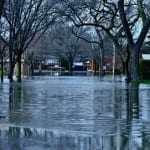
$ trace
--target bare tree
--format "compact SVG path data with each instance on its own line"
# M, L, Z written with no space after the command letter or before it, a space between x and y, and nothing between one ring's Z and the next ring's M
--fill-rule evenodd
M76 33L73 31L73 34L77 37L82 39L87 42L92 44L94 46L92 46L93 48L91 52L96 60L97 56L98 58L100 72L100 76L103 76L105 74L104 71L104 41L103 37L104 39L104 34L103 32L98 30L99 29L95 27L90 29L89 28L85 29L87 28L83 29L83 30L85 33L84 33L80 36ZM86 32L89 34L85 34ZM96 69L94 72L96 73Z
M126 40L125 31L123 27L127 25L122 25L123 22L120 16L123 16L123 15L119 15L120 10L123 6L123 11L124 9L124 5L127 9L124 11L124 16L125 16L129 16L126 19L129 28L132 33L133 38L137 38L135 36L135 32L134 32L137 26L137 23L139 23L140 19L145 20L144 18L147 17L147 20L149 20L149 13L146 8L147 4L149 5L149 2L141 2L137 0L133 2L131 1L127 1L125 6L123 1L120 1L119 8L116 1L94 0L93 2L92 0L86 1L76 1L64 0L65 9L60 12L65 14L63 15L67 17L77 26L95 26L96 28L100 28L106 32L108 36L112 39L116 47L118 53L126 69L129 74L127 73L129 80L137 80L137 74L139 74L139 70L131 69L135 72L134 74L130 72L129 71L128 66L128 61L132 59L130 54L130 50L125 51L123 50L124 46L124 41L122 44L122 39L125 39L126 41L126 45L130 44ZM145 26L143 32L147 33L147 31L149 27L149 21L147 21L147 26L146 23L147 29ZM142 41L146 38L144 36L140 36L141 41L140 39L138 42ZM130 68L135 62L129 64ZM139 65L139 61L135 61L137 65ZM134 77L130 78L131 74ZM136 11L136 10L140 10L141 11Z
M54 45L53 48L56 49L56 53L67 59L69 66L69 73L72 74L73 68L72 69L74 60L77 56L78 55L82 55L86 56L91 48L90 44L87 43L78 37L80 35L84 33L82 31L78 29L76 35L77 33L77 36L73 35L72 32L72 26L69 26L64 24L60 27L55 29L52 33L53 45Z
M10 81L12 81L12 79L14 67L17 62L18 66L17 80L21 83L21 56L25 51L37 33L44 33L49 26L54 23L54 22L57 17L55 6L57 6L58 1L38 0L19 0L21 1L15 0L6 0L5 7L4 15L3 15L5 19L3 23L6 24L6 25L8 29L8 33L9 37L2 37L3 41L5 41L9 47L9 54L10 66L9 73L8 78L9 76Z
M94 26L96 30L98 35L101 35L101 30L105 31L106 34L111 38L115 45L117 50L118 55L119 55L121 60L123 65L125 61L126 62L127 55L125 51L122 51L122 43L119 42L122 35L122 27L121 23L118 19L118 11L116 3L112 2L96 0L94 2L92 1L87 2L83 1L81 1L80 7L79 9L75 2L73 6L69 0L66 1L65 2L67 8L68 6L68 11L64 11L64 15L68 17L69 19L73 21L73 23L77 26Z
M1 17L1 16L3 8L5 1L6 0L0 0L0 19Z
M1 82L3 82L4 68L4 60L5 62L4 58L6 58L6 54L7 46L1 39L0 42L0 62L1 68L0 66L1 70Z
M50 54L51 56L52 54L51 48L52 49L51 45L49 41L51 41L51 40L47 33L45 33L40 36L40 40L39 37L39 35L36 35L30 44L28 48L25 53L26 57L25 56L26 60L27 65L28 63L29 69L29 76L33 76L34 74L34 65L35 63L40 66L45 60L50 58Z
M118 7L120 15L120 18L122 22L125 34L126 34L126 38L128 42L130 55L130 80L137 80L141 79L140 75L139 66L139 58L140 50L147 34L150 28L150 15L147 11L144 6L144 2L140 0L138 0L136 1L136 5L131 2L130 1L130 5L133 5L132 9L138 9L139 14L142 21L141 26L140 25L139 30L141 30L137 38L137 40L134 39L134 36L128 20L129 16L130 17L126 12L126 4L124 0L119 0L118 3Z

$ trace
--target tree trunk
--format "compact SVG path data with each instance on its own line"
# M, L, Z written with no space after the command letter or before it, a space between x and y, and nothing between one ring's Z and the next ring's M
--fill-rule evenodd
M17 82L21 82L21 54L18 54L17 61L17 77L16 75L17 79Z
M1 57L1 82L3 82L3 57Z
M97 72L96 67L96 59L94 57L93 61L93 65L94 73L94 77L96 74L96 70Z
M126 62L122 61L121 64L122 62L122 70L121 71L124 76L126 73L126 69L125 65L126 67Z
M135 83L130 83L129 88L129 101L130 107L129 105L130 111L129 109L130 114L129 112L130 116L128 116L132 119L131 120L134 118L139 119L139 83L137 82L133 82ZM133 110L134 108L134 112ZM138 107L135 107L136 106Z
M131 76L129 68L129 61L126 61L125 64L125 71L126 77L126 81L129 82L131 81Z
M28 75L31 76L35 75L34 74L34 70L33 57L34 53L33 52L33 50L29 56L30 60L29 58L29 71L28 69L29 73Z
M69 67L68 65L69 69L69 75L72 75L73 71L73 59L71 58L68 59L68 63Z
M73 67L72 69L73 62L69 62L69 75L72 75L73 73Z
M129 46L127 46L127 57L125 61L125 68L126 80L127 82L131 81L131 76L129 68L131 67L129 67L130 65L130 55Z
M1 16L3 8L5 1L6 0L0 0L0 19L1 17Z
M143 10L141 1L137 1L140 3L138 3L140 14L142 17L143 25L141 27L141 31L137 39L136 44L134 41L133 36L130 25L129 21L127 20L127 16L125 11L124 8L124 0L119 0L118 3L118 7L120 15L120 18L122 22L124 29L125 34L126 32L126 38L128 42L129 46L130 56L130 74L131 78L130 81L140 80L141 76L140 78L139 60L139 53L146 36L149 30L150 26L150 20L149 16L146 17Z
M100 60L100 76L104 76L105 75L104 68L104 61L102 60Z
M99 67L100 71L100 76L104 76L105 75L104 68L104 49L101 48L100 53L100 69Z
M132 47L134 48L131 48L130 53L130 61L129 59L130 65L130 75L131 79L129 80L134 81L140 80L140 75L139 60L139 52L136 47Z
M16 65L12 64L9 64L9 69L8 78L10 82L13 82L13 78L14 66Z
M10 82L13 82L13 75L15 64L15 63L12 56L12 52L10 50L9 53L9 67L8 78Z
M126 81L129 82L131 80L129 68L129 60L127 59L126 61L122 61L122 71L123 75L127 76L126 77Z
M29 65L29 76L33 76L34 74L33 64L32 61Z

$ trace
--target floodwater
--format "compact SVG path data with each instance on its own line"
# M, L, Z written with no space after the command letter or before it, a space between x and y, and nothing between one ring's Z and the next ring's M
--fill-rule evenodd
M0 150L146 150L150 149L150 84L126 84L122 79L117 76L114 82L111 76L103 78L97 77L81 77L77 76L75 77L37 77L30 79L23 79L23 83L10 83L7 81L0 85Z

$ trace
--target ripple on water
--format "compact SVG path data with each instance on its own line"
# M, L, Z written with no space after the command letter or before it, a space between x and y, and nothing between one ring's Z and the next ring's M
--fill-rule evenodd
M28 135L29 139L26 136L22 139L28 143L35 149L33 140L37 135L43 138L42 133L37 130L40 129L48 131L50 133L45 133L48 141L52 144L53 138L56 145L62 140L62 137L71 144L75 145L76 149L80 149L77 145L81 144L85 146L83 149L88 149L87 143L95 143L103 139L107 144L113 142L113 145L117 146L132 142L133 137L134 139L133 143L137 143L137 147L141 148L141 140L146 141L146 144L150 143L149 139L150 135L150 106L150 94L150 85L140 85L138 94L135 89L129 89L127 85L118 79L114 83L110 77L102 79L95 77L49 77L39 78L37 77L33 79L26 79L20 84L15 83L11 85L11 90L9 83L0 86L0 110L5 113L7 119L0 119L0 123L8 123L10 128L12 124L14 125L12 130L15 135L18 130L17 127L19 128L23 127L24 133ZM38 147L43 146L48 143L43 140L43 145L41 142ZM99 149L102 142L96 144ZM110 149L106 146L105 144L105 149ZM72 142L67 139L73 139ZM91 149L95 149L94 145ZM40 142L37 137L37 142ZM119 144L115 142L117 140ZM83 136L86 135L86 138Z

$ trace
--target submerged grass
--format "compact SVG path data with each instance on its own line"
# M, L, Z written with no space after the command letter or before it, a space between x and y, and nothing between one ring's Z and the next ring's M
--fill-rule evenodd
M150 84L150 80L141 80L137 81L133 81L133 83L139 83Z
M141 80L140 83L143 83L150 84L150 80Z

